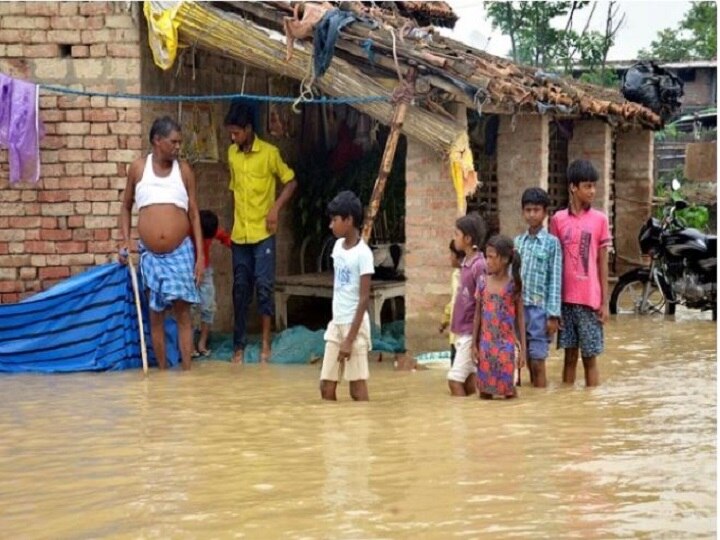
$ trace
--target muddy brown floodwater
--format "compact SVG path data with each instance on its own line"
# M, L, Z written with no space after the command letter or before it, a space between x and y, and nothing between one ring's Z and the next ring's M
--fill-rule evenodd
M520 399L507 402L449 398L441 367L398 373L385 363L371 365L370 404L352 404L343 385L336 404L320 403L317 388L318 366L236 366L212 361L197 363L191 373L153 371L145 381L140 372L0 377L0 536L7 538L511 538L714 538L716 534L716 332L714 323L691 313L676 320L626 318L610 322L606 354L600 358L602 386L591 390L559 386L561 365L558 351L548 361L551 386L546 391L522 387Z

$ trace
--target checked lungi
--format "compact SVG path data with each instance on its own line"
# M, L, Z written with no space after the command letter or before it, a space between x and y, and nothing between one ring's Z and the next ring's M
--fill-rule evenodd
M153 311L161 312L171 307L173 301L180 300L194 304L200 303L200 296L194 279L195 255L191 238L187 237L176 249L168 253L158 254L148 250L140 241L139 245L140 257L140 267L145 287L150 290L150 307Z

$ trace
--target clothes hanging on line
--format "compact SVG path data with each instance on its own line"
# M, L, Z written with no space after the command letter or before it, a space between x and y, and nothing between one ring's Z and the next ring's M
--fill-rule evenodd
M37 85L16 79L0 73L0 146L8 149L10 170L10 183L27 182L37 182L40 177L40 140L45 134L44 127L39 117L39 91Z
M343 27L355 21L356 18L351 12L338 9L334 9L326 12L320 22L315 25L314 30L314 76L319 79L329 67L334 55L335 45L340 32Z

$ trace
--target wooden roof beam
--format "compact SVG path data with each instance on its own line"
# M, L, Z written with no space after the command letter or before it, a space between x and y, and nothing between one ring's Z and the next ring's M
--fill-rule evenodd
M309 63L313 61L311 48L294 49L293 56L289 61L285 60L286 46L284 37L272 36L263 28L241 17L198 2L182 2L176 16L180 23L178 31L181 40L235 59L244 63L272 73L289 77L301 81L307 76ZM465 129L462 124L429 112L417 106L409 106L402 128L403 133L423 143L439 153L446 154L451 145ZM391 97L391 93L357 68L341 58L335 57L323 77L315 80L315 85L328 95L335 96L351 95L356 96L366 95ZM352 106L387 125L391 120L393 108L388 101L352 104Z

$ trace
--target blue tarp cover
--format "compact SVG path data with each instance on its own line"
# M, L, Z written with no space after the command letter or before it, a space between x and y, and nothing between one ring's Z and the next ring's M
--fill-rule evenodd
M0 305L0 372L13 373L51 373L137 369L141 367L140 342L136 307L128 268L115 262L95 267L60 283L19 303ZM312 331L302 326L289 328L273 337L271 362L286 364L306 363L315 358L322 358L324 349L323 330ZM404 351L404 325L401 321L383 325L382 333L375 326L372 333L373 351L395 352ZM171 367L179 364L176 322L167 316L165 325L167 361ZM214 351L211 358L218 360L230 360L232 353L232 337L215 335L212 340ZM145 338L149 364L156 365L151 339L146 294L141 294ZM245 361L251 363L259 361L260 343L253 342L247 346ZM141 276L138 272L139 288L143 290Z
M20 373L31 372L49 373L132 369L141 367L140 344L136 307L128 268L115 262L95 267L60 283L19 303L0 305L0 372ZM168 317L166 324L166 353L169 365L176 365L179 360L175 322ZM156 365L150 338L146 296L142 294L143 318L149 365Z

